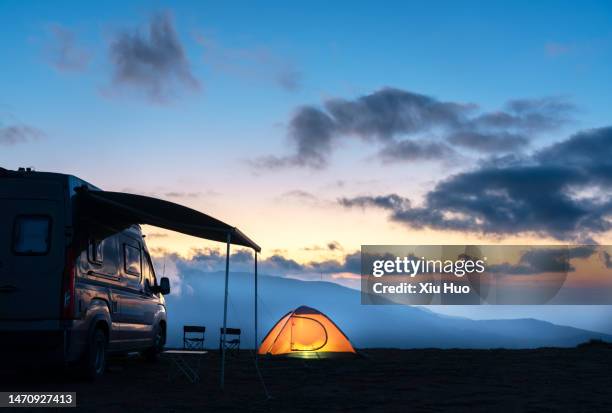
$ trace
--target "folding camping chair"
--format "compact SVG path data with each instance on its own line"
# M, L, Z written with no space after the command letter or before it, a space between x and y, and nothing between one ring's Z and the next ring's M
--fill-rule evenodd
M190 382L194 383L200 380L199 374L203 355L207 353L204 349L205 333L206 327L202 326L185 325L183 328L183 349L169 350L163 352L170 356L177 371L170 373L168 378L171 379L182 373Z
M241 330L236 328L225 328L227 329L220 328L220 335L219 348L221 352L223 344L223 338L225 334L225 350L227 351L238 352L240 348L240 342ZM231 339L226 338L230 336L236 337Z
M205 326L201 326L185 325L183 328L183 350L204 350L205 334L206 328Z

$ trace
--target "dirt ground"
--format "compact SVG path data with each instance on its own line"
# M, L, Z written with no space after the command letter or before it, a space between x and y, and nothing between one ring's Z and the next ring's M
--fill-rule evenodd
M182 377L168 378L173 371L173 361L165 357L153 365L137 357L112 359L106 375L96 383L84 382L73 375L34 371L4 371L0 380L0 391L76 391L79 410L97 412L176 412L192 410L207 411L301 411L305 412L334 411L477 411L515 412L520 411L612 411L612 348L591 347L574 349L498 350L364 350L360 358L309 360L279 358L259 360L260 369L269 397L258 377L252 353L246 351L228 358L225 392L219 389L219 354L215 351L203 356L201 367L202 380L194 385Z

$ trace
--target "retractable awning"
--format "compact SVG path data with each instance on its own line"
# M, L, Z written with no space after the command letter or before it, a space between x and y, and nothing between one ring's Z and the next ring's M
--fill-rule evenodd
M96 216L103 216L105 220L118 222L145 224L159 227L210 240L226 243L229 233L232 244L248 247L260 252L261 248L237 228L196 210L171 202L159 199L135 194L94 190L79 188L78 196L87 213Z
M221 352L221 388L224 388L227 320L230 244L238 245L251 248L255 251L254 256L254 290L255 294L254 301L254 347L257 348L258 338L258 288L257 255L262 249L238 229L210 216L190 208L164 200L135 194L94 190L85 187L77 188L78 206L83 214L114 225L146 224L210 240L226 243L225 288ZM255 360L257 368L257 357Z

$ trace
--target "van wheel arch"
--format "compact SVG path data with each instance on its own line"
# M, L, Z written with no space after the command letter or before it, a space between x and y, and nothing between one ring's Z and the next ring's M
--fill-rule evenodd
M107 344L107 346L109 341L110 335L109 326L105 320L100 320L95 321L92 326L91 333L92 334L98 329L99 329L103 331L106 337Z

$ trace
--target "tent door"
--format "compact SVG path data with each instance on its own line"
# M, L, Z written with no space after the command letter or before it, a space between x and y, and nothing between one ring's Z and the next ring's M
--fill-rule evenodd
M294 315L291 319L291 351L316 351L322 348L327 344L328 336L327 332L323 324L313 318Z

